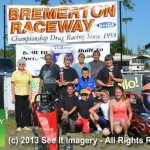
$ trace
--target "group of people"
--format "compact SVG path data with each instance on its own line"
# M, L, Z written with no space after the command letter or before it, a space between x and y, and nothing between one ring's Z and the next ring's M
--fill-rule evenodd
M130 104L129 100L126 99L124 89L117 84L123 82L121 71L117 68L113 66L113 56L109 54L105 56L105 62L100 60L100 53L97 49L93 53L93 60L89 63L84 62L86 56L82 53L79 54L78 57L79 62L71 66L72 58L70 55L64 55L64 67L60 68L58 65L53 63L51 54L46 54L44 58L46 63L46 64L42 66L39 76L40 77L39 92L40 93L43 91L50 91L56 94L59 98L58 105L58 110L62 113L61 119L62 133L64 134L67 132L77 132L77 128L82 130L83 133L89 133L91 123L95 126L96 130L94 133L102 133L102 135L107 136L110 134L115 134L117 135L123 132L125 136L128 136L128 126L130 125L130 121L132 117L132 113ZM18 69L12 75L12 102L15 103L15 111L16 115L17 131L26 130L31 130L27 126L27 120L29 109L29 100L31 100L32 91L31 86L31 82L32 78L30 72L25 69L26 63L24 59L19 59L17 63ZM63 77L60 81L60 71Z

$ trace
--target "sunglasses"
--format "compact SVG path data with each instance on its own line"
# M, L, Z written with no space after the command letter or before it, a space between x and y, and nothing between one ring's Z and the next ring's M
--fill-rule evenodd
M80 95L82 96L88 96L88 94L84 93L82 94Z
M24 66L26 64L18 64Z

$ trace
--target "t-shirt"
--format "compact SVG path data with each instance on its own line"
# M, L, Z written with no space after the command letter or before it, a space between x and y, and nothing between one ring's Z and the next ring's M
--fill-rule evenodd
M82 68L79 67L77 63L72 66L76 71L80 79L82 77L82 73L80 72L82 72ZM85 62L83 67L87 67L89 71L91 70L91 66L87 63L86 64Z
M60 70L58 65L57 64L53 64L49 66L46 64L44 65L43 65L40 71L39 77L40 77L41 80L42 78L44 85L44 89L45 91L49 91L56 92L57 88L57 84L55 80L58 80L60 76L59 75Z
M68 111L70 111L76 104L78 100L78 97L74 95L70 97L68 96L64 97L61 101L61 108L63 108ZM68 116L72 119L75 120L77 119L77 111L74 112Z
M109 72L111 71L106 67L101 70L100 71L97 76L97 80L101 80L104 84L108 84ZM112 87L102 87L102 89L108 90L110 95L110 96L114 96L114 91L115 93L114 89L115 91L115 86L119 85L118 84L118 83L114 81L114 83ZM112 73L115 78L118 78L122 79L122 75L120 69L115 67L114 67Z
M92 73L92 77L95 81L96 83L96 79L98 72L99 74L99 71L105 67L105 63L103 61L99 60L98 62L92 61L89 63L91 67Z
M110 114L109 109L109 105L110 99L107 103L103 103L103 102L100 103L100 107L102 111L103 115L106 120L109 120L109 116Z
M86 80L82 77L80 78L79 79L78 84L75 90L79 92L83 89L87 89L89 92L89 94L92 94L92 90L93 91L95 87L95 83L93 79L94 78L87 78L87 80Z
M74 79L78 79L78 75L75 69L71 67L67 69L65 68L63 68L63 71L64 79L66 82L70 82L76 80ZM63 85L62 87L59 87L59 94L63 96L66 96L67 92L66 91L66 86Z
M29 88L30 82L32 81L32 77L30 71L26 70L25 69L24 73L22 73L18 70L17 70L13 72L11 81L14 82L15 86L15 95L21 95L21 96L25 95L29 95L29 91L30 93Z
M82 118L88 119L90 115L89 110L89 109L93 107L93 105L92 101L88 100L84 101L86 100L80 100L82 101L78 101L76 104L77 110L78 113L79 111L79 115L80 114Z

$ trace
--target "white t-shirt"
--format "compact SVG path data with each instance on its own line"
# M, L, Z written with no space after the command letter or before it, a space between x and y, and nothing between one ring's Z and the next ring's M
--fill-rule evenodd
M103 113L104 118L107 120L109 120L109 104L110 100L109 99L107 103L100 103L100 107Z

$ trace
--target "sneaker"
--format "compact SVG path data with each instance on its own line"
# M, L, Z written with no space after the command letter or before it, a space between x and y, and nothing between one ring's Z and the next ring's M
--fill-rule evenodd
M17 130L17 132L20 132L22 130L21 127L18 127Z
M26 127L22 128L22 130L31 131L31 129L25 126Z
M92 133L94 134L99 134L103 131L97 130Z

